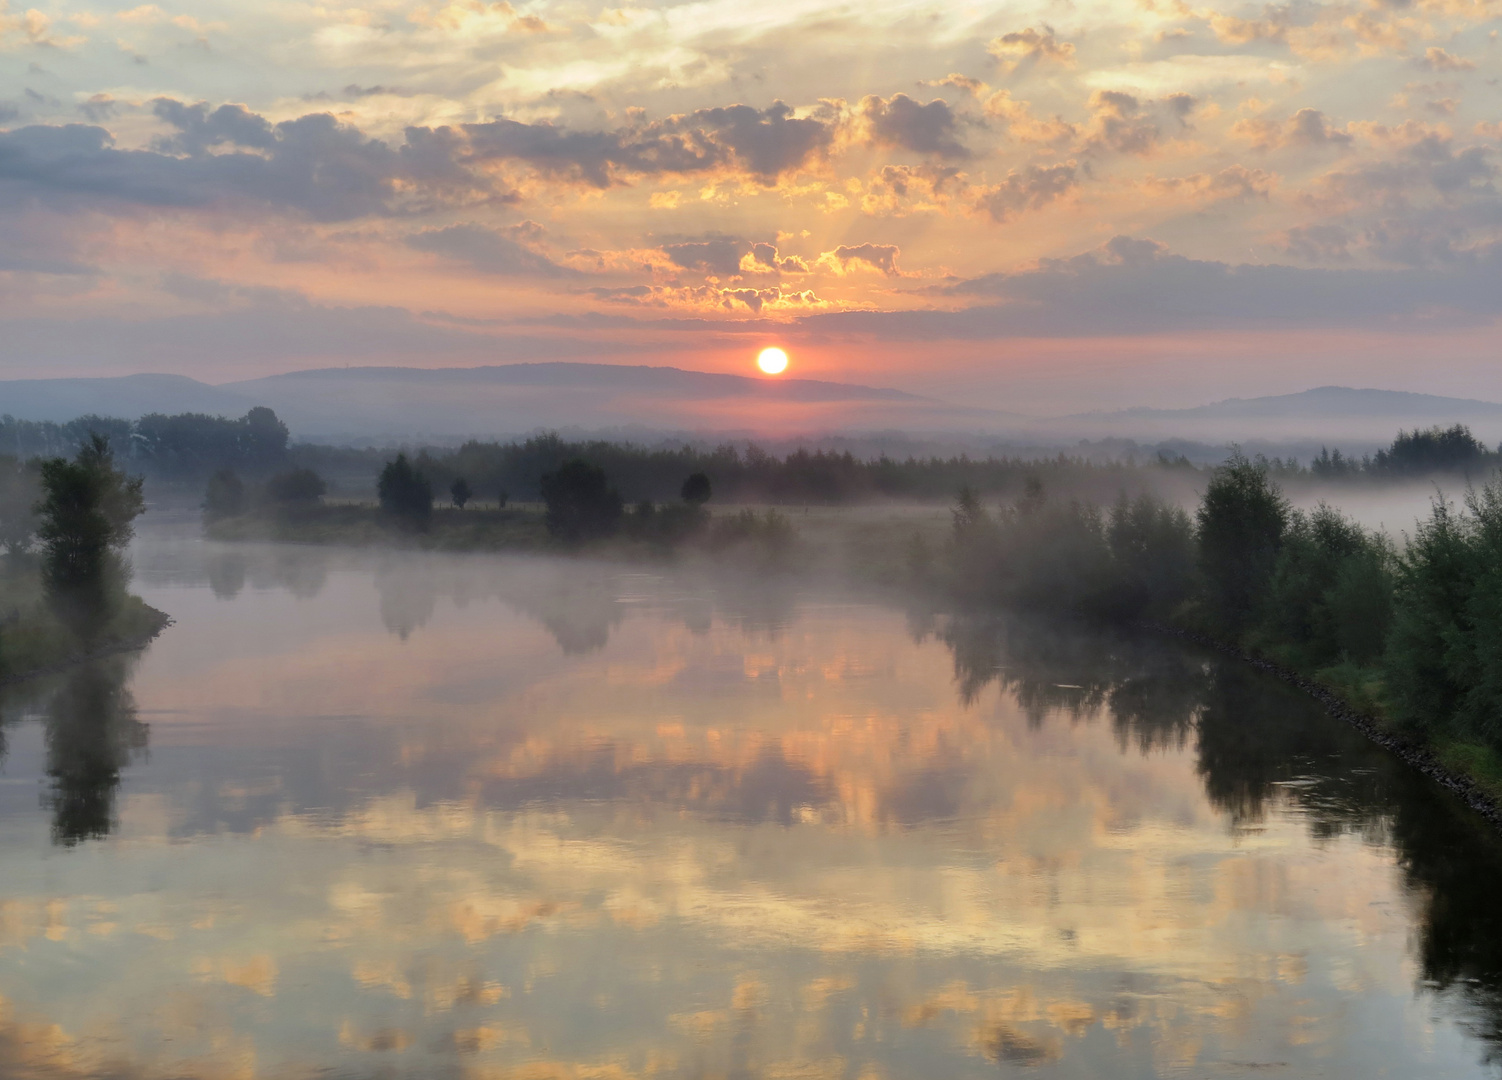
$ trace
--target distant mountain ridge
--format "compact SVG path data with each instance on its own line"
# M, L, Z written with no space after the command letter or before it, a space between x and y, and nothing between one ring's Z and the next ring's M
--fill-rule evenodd
M1219 417L1254 418L1259 419L1296 416L1414 416L1431 415L1438 419L1450 416L1492 414L1502 418L1502 404L1477 400L1403 391L1324 386L1296 393L1252 398L1230 398L1200 406L1176 409L1138 407L1104 413L1078 414L1073 418L1102 417L1214 418Z
M142 374L115 377L0 380L0 412L22 419L64 421L92 413L133 419L149 412L200 412L237 417L254 405L268 405L287 421L296 438L317 441L383 442L515 437L543 429L779 437L881 432L964 435L1065 445L1080 439L1191 440L1222 446L1231 442L1319 442L1365 451L1389 442L1398 429L1465 422L1486 442L1502 440L1502 403L1402 391L1326 386L1291 394L1229 399L1193 407L1172 409L1144 407L1052 417L1037 417L957 404L894 389L798 378L771 379L657 366L543 362L460 368L361 367L311 369L215 385L178 375Z

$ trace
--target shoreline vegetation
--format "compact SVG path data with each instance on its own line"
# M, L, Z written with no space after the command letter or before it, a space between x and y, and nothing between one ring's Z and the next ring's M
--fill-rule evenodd
M107 439L93 435L71 460L60 457L23 463L0 460L0 620L0 685L15 683L117 653L144 647L172 622L169 617L127 591L130 569L122 553L133 534L133 521L145 510L141 479L129 477L117 467Z
M1502 823L1502 482L1470 490L1461 509L1440 499L1404 546L1364 528L1322 503L1311 512L1294 509L1276 481L1277 465L1237 454L1211 473L1194 514L1151 493L1122 494L1105 509L1093 501L1053 496L1038 475L1028 476L1018 497L989 510L973 490L962 486L947 530L852 529L842 542L865 544L864 557L845 567L857 576L912 591L957 611L1024 610L1122 626L1151 626L1238 656L1317 696L1326 707ZM398 454L381 472L378 505L325 504L323 481L309 470L286 472L254 486L225 471L212 478L204 505L207 536L313 543L393 544L433 549L573 552L610 557L726 556L755 569L811 567L816 558L790 515L777 510L712 513L707 507L716 481L703 472L682 480L677 501L627 506L604 467L579 457L536 477L541 504L509 505L503 490L483 509L473 506L475 489L494 484L452 472L430 475L431 460ZM1385 462L1404 454L1474 463L1490 453L1472 439L1437 430L1398 438ZM447 487L450 507L435 507L435 490Z

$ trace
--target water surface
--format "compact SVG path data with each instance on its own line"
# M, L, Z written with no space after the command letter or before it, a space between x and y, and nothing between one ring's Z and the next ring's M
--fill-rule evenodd
M1493 1075L1502 967L1502 858L1491 835L1431 786L1279 684L1175 645L1005 620L952 620L795 583L553 560L209 545L173 524L148 528L136 553L138 591L178 620L149 650L11 692L0 704L6 755L0 782L0 1078L358 1077L830 1077L1468 1077Z

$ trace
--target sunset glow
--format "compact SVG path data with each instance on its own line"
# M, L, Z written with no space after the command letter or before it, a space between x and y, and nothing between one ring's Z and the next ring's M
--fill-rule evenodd
M0 17L0 282L0 374L12 378L171 372L219 383L310 367L397 364L430 367L568 360L737 372L770 334L820 378L871 382L981 407L1035 412L1177 404L1339 383L1502 399L1496 352L1502 295L1502 133L1492 81L1502 63L1497 5L1418 0L1413 8L1324 0L1290 7L1212 0L1207 4L932 5L882 0L858 13L831 0L766 5L418 2L147 4L63 0Z
M768 347L760 351L757 360L757 366L763 372L769 375L777 375L782 373L787 369L789 360L787 353L782 348Z

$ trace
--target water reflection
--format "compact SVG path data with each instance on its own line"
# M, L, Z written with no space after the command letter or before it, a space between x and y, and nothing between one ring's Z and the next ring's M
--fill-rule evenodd
M1294 809L1318 842L1356 833L1367 843L1393 847L1413 895L1420 900L1418 954L1425 983L1463 997L1476 1033L1487 1042L1486 1061L1502 1062L1502 873L1502 838L1441 789L1343 724L1332 722L1310 698L1241 664L1179 647L1176 643L1121 636L1075 625L1001 619L961 619L948 624L940 634L953 651L960 694L971 703L992 682L1017 695L1036 724L1052 713L1078 718L1107 712L1123 743L1145 753L1184 745L1192 733L1197 769L1210 800L1228 814L1229 827L1240 833L1259 832L1271 813Z
M123 769L143 752L148 744L149 728L139 720L135 700L126 686L135 657L124 653L80 665L57 677L12 687L0 707L0 761L8 748L4 739L5 727L39 715L42 719L46 750L45 775L50 783L41 801L52 813L51 835L54 842L67 847L109 835L115 820L115 800Z
M965 1077L1033 1072L1072 1076L1476 1076L1498 1030L1497 844L1439 792L1281 685L1165 640L1014 620L952 620L928 611L898 612L833 592L697 572L649 573L580 562L328 552L308 554L321 576L279 569L274 551L199 550L194 574L144 553L154 602L179 618L129 681L85 683L5 710L11 752L0 788L0 1056L0 1075L508 1077Z

